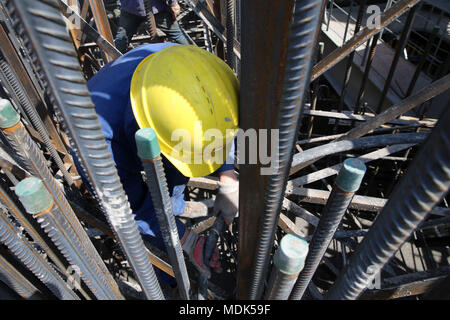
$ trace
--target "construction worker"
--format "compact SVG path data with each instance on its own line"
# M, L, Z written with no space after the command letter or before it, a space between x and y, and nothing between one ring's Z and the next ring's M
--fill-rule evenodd
M233 138L238 127L238 104L239 84L231 69L221 60L212 54L195 46L177 45L170 43L141 45L103 67L87 84L104 134L132 209L138 228L144 239L164 250L164 245L149 191L141 175L142 168L141 161L137 154L135 134L140 128L150 127L155 130L161 147L163 163L175 216L207 216L207 207L202 202L184 201L184 191L189 178L217 173L219 177L218 190L214 205L214 214L220 214L229 225L238 211L238 180L234 172L234 145ZM183 223L176 218L180 239L184 250L198 270L209 277L211 268L220 269L216 251L208 266L203 263L203 246L205 239L185 227ZM210 145L205 134L209 130L224 137L214 149L215 159L222 152L218 161L191 161ZM186 132L193 143L183 143L185 155L179 156L174 152L179 145L179 138L173 138L174 132ZM200 139L194 137L200 133ZM196 138L200 145L194 143Z
M120 52L125 53L133 36L137 31L140 25L146 21L146 13L144 4L144 0L121 0L121 12L118 31L115 40L115 46ZM180 12L180 6L176 0L167 1L165 0L151 0L152 5L152 9L155 19L156 26L165 33L170 40L177 43L186 45L191 44L187 36L185 35L176 19Z

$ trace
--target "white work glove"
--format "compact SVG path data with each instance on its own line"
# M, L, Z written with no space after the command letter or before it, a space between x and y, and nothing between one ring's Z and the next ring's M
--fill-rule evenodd
M229 183L224 183L218 182L219 190L215 200L213 213L216 215L220 214L224 219L227 225L231 224L238 211L239 203L239 182Z

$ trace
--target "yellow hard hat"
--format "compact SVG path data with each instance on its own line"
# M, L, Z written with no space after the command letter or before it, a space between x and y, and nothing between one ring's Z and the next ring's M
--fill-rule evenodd
M145 58L138 66L133 75L130 94L132 107L135 118L140 128L154 128L163 154L185 177L196 177L205 176L214 172L225 162L235 134L238 128L238 117L239 83L231 69L220 59L214 55L198 47L185 45L173 45L166 48Z

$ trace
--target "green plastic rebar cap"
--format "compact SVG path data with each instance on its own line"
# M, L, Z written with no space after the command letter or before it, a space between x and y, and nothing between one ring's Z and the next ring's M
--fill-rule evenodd
M136 131L135 138L137 147L138 155L141 159L153 159L160 155L161 151L157 138L156 132L151 128L144 128Z
M297 235L293 234L287 234L281 239L279 247L275 253L274 258L274 263L277 268L282 272L286 274L293 275L299 273L303 269L305 260L308 253L308 245L307 241L303 238Z
M10 101L6 99L1 99L0 102L0 128L4 129L9 128L15 125L19 122L20 118L18 113L15 110L12 105Z
M360 160L356 158L351 158L345 160L341 169L340 170L336 180L337 186L346 192L354 192L358 190L366 171L366 167L364 163Z
M39 213L49 208L53 203L52 197L51 196L40 179L34 177L30 177L23 180L16 185L15 193L19 198L26 211L31 214Z

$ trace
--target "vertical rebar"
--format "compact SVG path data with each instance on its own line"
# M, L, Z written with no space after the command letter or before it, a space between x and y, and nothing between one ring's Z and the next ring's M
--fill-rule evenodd
M353 10L353 6L354 2L353 0L350 3L350 9L348 14L345 28L343 38L343 43L345 43L347 36L347 34L351 18Z
M228 64L233 71L235 69L234 64L234 51L233 53L234 47L234 39L235 37L234 32L235 0L226 0L226 32L227 36L226 45L227 46L226 50L226 59Z
M6 216L6 213L0 213L0 242L7 246L17 259L23 263L37 278L43 282L54 295L60 299L67 300L79 300L79 297L71 290L67 284L52 267L33 247L28 241Z
M314 274L338 227L352 200L355 193L359 188L362 180L366 171L366 167L362 161L356 158L345 160L341 169L337 177L334 185L320 218L319 223L315 231L310 243L308 255L305 262L305 266L303 270L300 274L289 299L296 300L300 300L304 294Z
M314 82L312 92L313 96L311 100L311 105L310 110L315 110L316 108L319 94L320 82L317 78ZM313 128L314 116L310 116L308 126L306 131L307 133L307 138L310 138L312 134ZM316 63L323 57L324 51L324 43L320 41L318 50L317 55Z
M147 298L152 299L164 299L163 295L132 213L127 197L125 193L106 142L92 101L83 75L80 69L78 57L60 11L58 0L10 0L8 6L12 20L19 32L20 36L26 44L25 48L32 57L32 62L45 80L45 88L55 108L55 113L63 119L63 128L68 136L72 149L80 161L80 166L88 180L101 207L117 239Z
M393 77L399 60L407 42L412 28L414 23L415 16L418 9L420 9L421 4L418 4L410 9L399 40L395 53L393 60L392 60L388 75L386 79L384 87L376 110L377 113L380 113L387 94L390 88Z
M139 157L140 157L146 176L146 183L150 192L154 209L160 226L161 233L178 286L180 297L185 300L189 300L190 283L185 263L176 223L171 202L163 166L160 154L161 150L157 139L156 132L150 128L144 128L136 131L135 138Z
M292 160L293 148L296 140L298 120L301 116L305 89L308 85L313 49L317 40L316 33L321 6L321 0L296 1L289 37L282 90L278 114L279 142L277 153L278 158L272 164L272 168L276 168L276 172L269 176L266 191L264 197L265 206L260 225L258 241L255 256L252 279L249 296L250 299L257 299L261 297L270 257L276 225L281 208L282 199L284 194Z
M429 39L424 49L424 51L417 65L406 94L405 96L409 96L411 95L413 91L420 74L422 70L423 66L427 59L429 55L429 53L434 43L434 41L440 29L440 26L436 25L438 26L434 26L433 30Z
M354 57L356 53L356 50L351 52L348 58L344 75L344 80L342 86L338 108L338 112L341 112L343 108L345 95L346 95L347 88L350 81L350 79ZM354 32L355 36L360 30L362 22L364 16L366 0L359 0L359 6L357 18L355 26ZM339 122L337 119L335 129L338 124Z
M380 34L378 33L372 38L372 42L370 48L369 54L367 59L367 63L365 69L359 92L356 100L354 112L356 114L360 112L361 107L360 105L365 93L365 89L366 83L369 77L370 72L372 63L375 55L378 42Z
M0 104L0 127L6 139L20 158L27 171L39 178L43 181L48 191L52 196L56 206L58 207L61 213L61 218L64 219L65 230L72 233L71 243L78 243L77 249L74 249L77 254L83 255L81 267L84 272L93 274L109 289L111 298L121 299L122 296L115 281L104 264L69 204L60 186L47 167L45 159L41 151L33 141L20 121L19 116L9 102L5 104ZM91 283L85 283L89 286Z
M28 97L26 96L25 91L21 83L16 78L8 64L0 53L0 71L7 82L13 91L18 101L24 109L33 126L35 127L48 151L58 167L67 183L72 186L74 180L65 167L63 162L51 141L47 131L43 123L36 110L32 105Z
M449 191L450 181L450 131L448 127L450 120L450 111L448 107L439 120L437 125L424 143L418 154L410 165L406 174L397 185L386 204L375 220L370 229L352 256L348 264L327 294L326 299L357 299L373 279L423 220L434 206L438 204Z
M329 29L330 24L332 15L332 11L334 4L334 0L329 1L330 5L328 12L328 18L326 30L327 32Z
M302 238L294 234L287 234L281 239L279 247L274 255L271 275L266 296L266 300L287 300L293 288L299 274L303 268L308 251L308 243Z
M378 28L372 28L368 26L364 27L358 34L356 34L342 46L337 48L326 56L323 60L313 67L311 79L312 81L333 67L348 56L350 52L358 48L362 44L388 25L390 23L396 19L407 10L421 1L422 0L399 0L398 2L380 16L381 20Z

